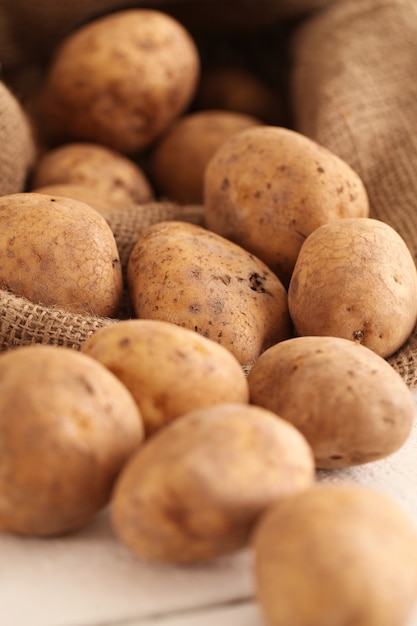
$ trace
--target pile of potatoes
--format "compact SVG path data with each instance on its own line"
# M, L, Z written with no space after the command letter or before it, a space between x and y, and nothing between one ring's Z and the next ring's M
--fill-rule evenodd
M359 176L335 154L279 122L280 98L249 76L251 99L228 109L224 88L214 102L215 88L207 89L195 40L177 20L161 11L132 9L106 15L77 28L59 44L28 109L39 149L24 189L0 197L0 288L43 305L108 318L109 324L92 334L78 351L56 345L21 346L0 355L0 530L13 534L49 537L76 531L107 506L115 536L142 560L181 565L210 560L248 547L253 551L256 594L268 626L403 626L417 602L417 528L398 504L378 492L348 484L323 485L316 480L316 471L369 463L394 453L408 440L414 422L415 406L410 389L386 360L406 342L417 322L417 269L405 242L389 225L371 218L367 192ZM110 216L165 200L202 207L202 224L170 219L147 225L131 243L127 260L122 260ZM126 291L133 311L127 320L119 315Z

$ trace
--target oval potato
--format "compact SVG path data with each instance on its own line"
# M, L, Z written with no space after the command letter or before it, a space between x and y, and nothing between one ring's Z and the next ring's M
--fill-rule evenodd
M0 456L0 527L2 531L25 535L46 536L65 533L83 526L108 503L115 479L127 460L143 441L144 431L140 413L131 395L115 376L97 361L70 348L37 344L14 349L0 355L0 439L2 452Z
M261 355L248 375L251 402L272 411L298 428L306 438L313 450L317 468L337 468L366 463L385 457L399 449L409 437L414 422L415 406L411 392L399 374L381 357L366 347L343 338L315 336L293 338L271 347Z
M287 292L279 280L264 263L239 246L199 225L178 221L165 221L150 226L142 232L132 250L127 264L127 280L133 308L137 318L157 319L171 322L192 330L223 345L233 353L241 365L250 366L267 347L291 335L292 329L287 306Z
M130 205L139 203L148 202L154 199L154 194L149 181L142 170L134 161L114 150L102 145L86 142L71 142L46 151L38 159L33 168L31 176L31 191L36 190L40 187L59 184L73 184L86 186L92 192L107 196L108 200L116 205Z
M262 123L254 117L235 112L219 110L204 110L193 112L183 116L174 122L154 148L150 157L150 175L155 186L162 196L182 204L203 204L203 191L205 170L209 161L216 151L227 138L240 130Z
M204 190L204 200L206 215L206 227L235 242L264 261L287 287L299 252L306 237L320 225L344 217L360 217L369 215L368 197L361 179L347 163L321 145L297 132L286 128L273 126L255 126L235 134L224 142L212 157L205 171Z
M120 258L113 232L103 216L87 204L72 199L33 193L20 193L0 197L0 253L2 260L0 267L0 288L8 290L16 295L25 297L35 304L60 307L76 313L90 313L105 317L117 316L121 300L123 284Z
M146 560L169 563L189 563L210 559L233 552L245 546L253 525L263 510L273 501L281 499L310 486L314 478L314 466L311 451L303 436L292 426L264 409L244 404L221 404L211 407L191 411L155 434L126 464L117 481L112 498L111 517L116 536L137 555Z
M57 45L46 73L39 100L40 122L48 138L57 143L74 140L93 141L129 155L141 154L171 123L188 108L194 95L200 71L200 60L196 45L189 32L177 20L166 13L150 9L138 8L117 11L89 21L73 31Z
M268 626L385 626L406 626L417 603L417 531L414 521L397 502L384 494L363 486L344 484L316 484L314 487L289 497L272 506L261 518L252 537L256 593L263 616Z
M191 410L225 402L249 402L249 391L246 377L241 366L231 352L222 346L190 330L171 323L158 320L134 319L124 321L96 332L82 346L81 351L96 359L116 375L132 394L141 412L147 434L151 434L174 419Z
M298 335L331 335L356 341L373 350L382 357L388 357L398 350L409 337L417 321L417 272L414 260L405 242L397 232L388 224L372 218L346 218L322 226L309 236L301 249L288 290L288 300L291 317Z

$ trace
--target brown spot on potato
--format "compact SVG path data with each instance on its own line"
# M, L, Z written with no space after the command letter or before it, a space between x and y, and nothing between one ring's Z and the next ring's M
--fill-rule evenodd
M201 308L200 304L194 303L189 305L188 310L193 314L197 314L200 312Z

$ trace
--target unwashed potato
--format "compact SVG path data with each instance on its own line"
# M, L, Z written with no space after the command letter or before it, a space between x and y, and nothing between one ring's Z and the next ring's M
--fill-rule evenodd
M150 159L150 175L155 187L162 195L173 201L184 204L203 204L203 191L204 175L207 164L216 151L228 137L246 128L261 124L259 120L252 116L230 111L216 110L205 110L191 113L183 116L172 125L153 149Z
M298 335L331 335L357 341L384 357L388 357L403 345L410 335L417 321L417 273L414 260L404 240L392 227L382 221L371 218L346 218L322 226L309 236L303 246L297 261L288 291L289 309Z
M204 188L204 201L207 228L237 243L264 261L287 287L299 252L306 237L320 225L345 217L366 217L369 212L368 197L362 181L347 163L325 148L298 132L281 127L267 126L256 126L236 133L222 144L210 161L205 171Z
M218 109L237 112L256 117L266 124L283 125L285 118L285 111L284 100L281 94L268 85L261 77L243 66L223 63L207 69L202 73L196 96L196 106L200 109Z
M59 534L80 528L108 503L115 479L127 460L143 441L144 431L140 413L131 395L115 376L93 359L69 348L36 344L17 348L0 355L0 439L2 452L0 456L0 531L26 535L43 536Z
M318 336L293 338L271 347L261 355L248 375L251 402L272 411L298 428L306 438L313 450L317 468L343 467L360 464L380 459L394 452L403 445L410 435L414 420L415 406L411 392L399 374L381 357L366 347L343 338Z
M221 344L232 352L242 366L250 366L258 357L260 353L275 343L291 336L292 328L287 306L287 292L279 280L264 263L239 246L199 225L174 220L160 222L144 229L133 248L127 264L127 281L133 309L138 318L158 319L171 322L192 330Z
M146 432L150 434L190 410L224 402L249 402L249 392L247 380L242 368L231 352L222 346L188 329L160 320L133 319L124 321L96 332L82 346L81 351L96 359L116 375L129 390L137 403L145 425Z
M106 217L116 209L125 209L129 208L133 205L110 197L104 192L96 190L93 186L89 186L84 184L62 183L57 183L39 187L32 190L33 193L39 193L44 195L57 196L64 198L70 198L87 204Z
M154 199L154 194L150 183L142 170L134 161L112 149L105 146L87 142L71 142L49 150L43 153L34 165L31 176L31 191L47 185L64 184L73 184L87 186L89 190L98 192L98 194L107 196L108 200L116 205L128 205L144 202L148 202Z
M252 538L255 561L255 576L256 594L267 626L405 626L417 604L417 530L413 520L398 503L386 495L362 486L343 484L317 484L312 488L288 497L273 505L260 519Z
M49 139L59 143L71 140L94 141L130 155L142 152L180 115L187 109L194 95L200 71L200 61L197 48L190 34L176 19L161 11L140 8L114 12L91 21L74 30L57 44L42 86L38 107L40 123Z
M0 197L0 288L25 297L35 304L60 307L76 313L91 313L104 317L113 317L117 315L121 300L123 285L121 263L113 232L103 216L90 206L72 199L33 193L20 193Z
M136 554L145 560L172 563L188 563L210 559L233 552L245 546L250 532L257 518L270 503L309 487L313 483L314 471L311 450L302 435L292 426L264 409L244 404L221 404L207 408L191 411L155 434L126 464L116 483L111 503L112 522L117 537Z

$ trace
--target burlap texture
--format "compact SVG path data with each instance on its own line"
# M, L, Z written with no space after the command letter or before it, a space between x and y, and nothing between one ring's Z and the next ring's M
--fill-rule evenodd
M42 304L34 303L0 289L0 351L35 343L59 345L79 349L86 339L101 327L116 323L115 319L103 318L95 316L74 314L58 308L41 306ZM164 220L177 219L203 225L204 210L199 206L179 206L171 203L155 202L122 210L117 209L107 214L106 218L114 233L119 250L124 276L129 255L140 233L149 225ZM126 288L121 305L119 319L129 317L131 313L127 290Z
M4 195L19 192L23 190L29 170L34 161L36 151L31 127L27 117L19 102L4 83L0 82L0 195Z
M324 145L347 161L361 177L368 191L372 216L388 223L396 229L404 239L417 261L417 3L413 0L344 0L302 23L292 39L292 106L296 129ZM411 388L417 388L417 328L407 344L395 355L389 359Z

